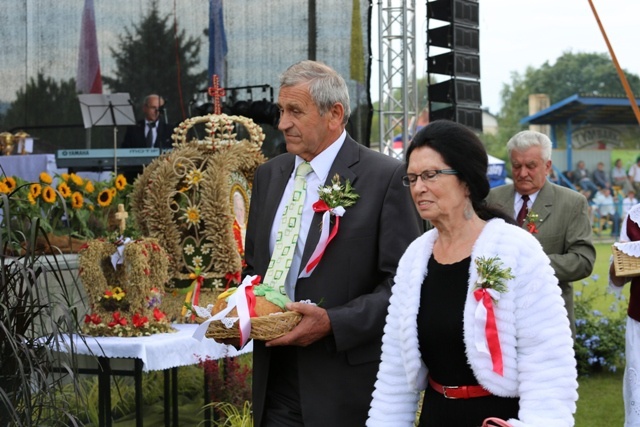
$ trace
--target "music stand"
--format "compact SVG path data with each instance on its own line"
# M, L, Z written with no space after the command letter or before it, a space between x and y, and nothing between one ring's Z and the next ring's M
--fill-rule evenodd
M135 114L128 93L116 93L112 94L78 94L85 130L95 126L113 126L114 169L114 174L117 175L117 126L121 126L136 125Z

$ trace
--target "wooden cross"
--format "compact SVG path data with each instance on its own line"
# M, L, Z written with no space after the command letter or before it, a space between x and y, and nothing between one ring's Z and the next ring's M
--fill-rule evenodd
M128 218L128 214L125 210L123 204L118 204L117 212L115 213L115 217L118 222L119 222L119 226L120 234L124 234L124 233L126 226L126 219Z
M208 95L214 98L214 114L218 115L221 114L221 109L220 98L226 95L225 89L219 86L219 79L218 75L213 75L212 80L212 87L208 88Z

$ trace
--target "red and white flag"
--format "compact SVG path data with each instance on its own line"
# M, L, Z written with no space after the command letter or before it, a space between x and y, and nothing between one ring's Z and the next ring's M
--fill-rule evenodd
M84 8L82 18L77 74L76 83L76 88L79 93L87 93L102 94L102 83L98 53L98 49L96 31L96 26L93 0L85 0Z

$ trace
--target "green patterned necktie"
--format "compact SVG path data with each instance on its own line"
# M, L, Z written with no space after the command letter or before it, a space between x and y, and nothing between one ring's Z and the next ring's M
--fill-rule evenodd
M286 295L284 283L291 265L298 238L304 203L306 192L306 176L314 170L308 162L303 162L297 167L294 182L294 188L291 198L285 207L279 229L276 236L276 240L272 256L263 283L267 284L278 291Z

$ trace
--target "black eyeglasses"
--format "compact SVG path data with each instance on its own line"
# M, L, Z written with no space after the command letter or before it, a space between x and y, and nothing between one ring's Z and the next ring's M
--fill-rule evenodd
M417 181L418 177L420 177L423 183L430 182L436 182L438 174L454 175L459 173L455 170L451 169L443 169L439 170L426 170L419 174L409 174L402 177L402 182L404 186L408 187L415 184Z

